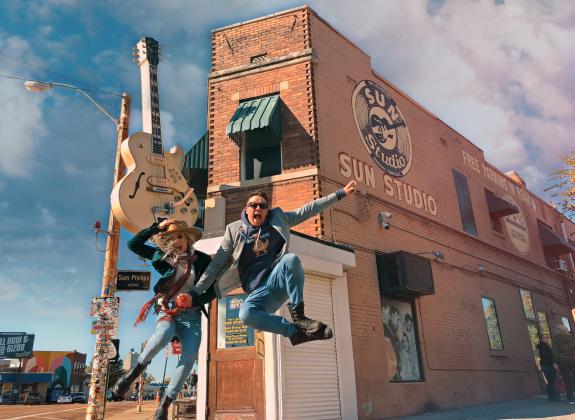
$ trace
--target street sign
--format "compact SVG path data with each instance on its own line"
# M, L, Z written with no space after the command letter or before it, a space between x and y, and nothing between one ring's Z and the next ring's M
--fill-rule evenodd
M120 340L118 339L112 339L109 345L108 356L110 363L117 363L119 359L119 344Z
M116 291L146 291L150 290L151 276L151 272L149 271L118 270L117 274Z
M10 333L0 333L0 359L5 358L15 358L30 357L33 352L34 334L18 333Z

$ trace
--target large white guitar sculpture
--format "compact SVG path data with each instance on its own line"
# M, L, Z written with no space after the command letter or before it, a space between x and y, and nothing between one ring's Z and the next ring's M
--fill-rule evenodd
M157 74L157 66L159 62L159 53L158 42L151 38L145 36L137 43L137 59L141 73L143 132L136 133L123 142L121 148L121 155L127 167L127 173L112 191L111 198L112 211L123 227L135 233L149 226L153 223L168 218L186 221L191 227L198 219L198 202L192 188L190 188L181 172L184 163L185 153L179 145L172 147L168 153L164 152L161 136L159 96Z

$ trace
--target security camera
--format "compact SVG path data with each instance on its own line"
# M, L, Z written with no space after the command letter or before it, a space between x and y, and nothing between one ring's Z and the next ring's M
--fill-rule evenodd
M381 211L378 215L378 221L381 226L386 230L389 230L391 227L390 218L391 220L392 214L390 213L385 211Z

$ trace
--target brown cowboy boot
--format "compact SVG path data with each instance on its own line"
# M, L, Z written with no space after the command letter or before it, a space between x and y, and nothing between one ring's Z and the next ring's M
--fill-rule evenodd
M313 320L306 317L304 313L304 302L301 302L295 306L290 303L287 304L287 307L291 316L293 324L297 327L306 331L309 333L316 333L326 325L320 321Z

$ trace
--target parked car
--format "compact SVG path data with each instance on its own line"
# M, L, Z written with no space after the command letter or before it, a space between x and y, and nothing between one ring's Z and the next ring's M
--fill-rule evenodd
M57 402L58 404L71 403L73 402L71 394L63 394L58 397Z
M72 402L75 403L86 403L87 401L85 396L84 393L73 393L72 396Z
M40 404L44 401L43 400L42 396L37 392L28 392L21 395L21 400L24 404L28 405L33 404Z
M9 392L0 395L0 404L9 404L13 403L12 396L13 395Z
M123 397L119 396L114 396L111 391L112 390L108 390L107 395L107 401L123 401L124 399Z

